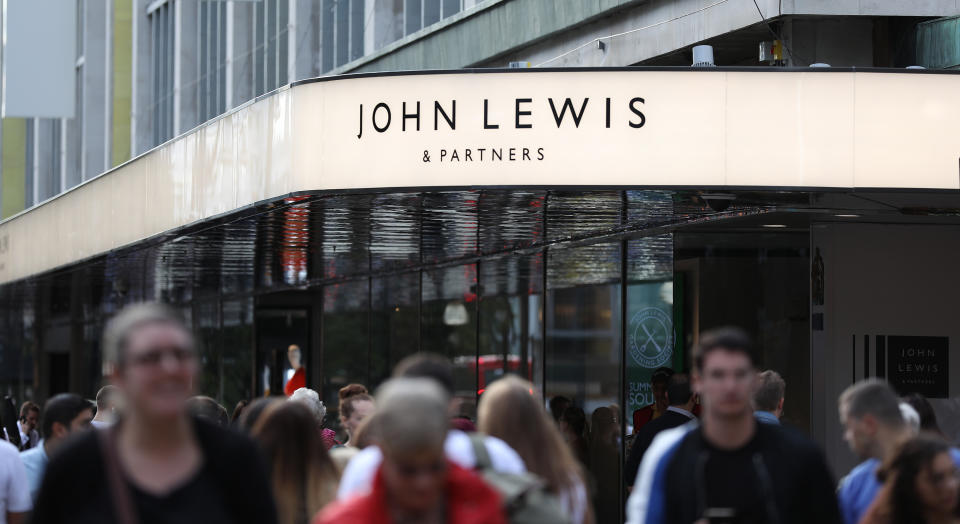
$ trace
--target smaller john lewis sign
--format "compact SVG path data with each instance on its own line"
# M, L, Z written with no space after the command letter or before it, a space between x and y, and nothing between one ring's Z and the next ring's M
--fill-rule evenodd
M949 394L949 374L948 361L949 341L948 337L917 336L889 336L887 354L888 374L888 381L900 394L919 393L929 398L947 398Z

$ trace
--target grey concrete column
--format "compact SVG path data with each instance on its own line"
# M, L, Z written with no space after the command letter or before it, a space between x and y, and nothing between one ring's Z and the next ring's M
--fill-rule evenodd
M321 12L319 17L321 34L319 51L321 63L320 73L325 73L331 70L335 67L335 52L336 48L335 39L336 29L335 20L336 0L317 0L320 2Z
M174 50L175 56L174 71L174 137L189 130L201 123L199 113L199 43L198 39L199 9L200 2L194 1L175 0L175 41Z
M110 45L107 38L108 9L112 6L112 2L96 1L83 2L84 12L77 14L83 17L83 66L82 70L83 96L83 115L81 127L82 139L82 159L81 174L83 181L92 178L104 172L107 167L105 161L108 152L107 135L107 121L108 111L105 94L109 89L107 61Z
M131 152L135 156L148 150L152 147L153 133L153 112L151 108L152 94L151 47L151 24L146 9L151 0L133 0L133 23L132 38L133 42L132 63L131 124Z
M232 30L233 44L228 57L232 64L231 74L227 80L232 86L233 94L230 107L235 107L253 98L254 94L253 58L252 54L255 43L254 38L253 26L255 15L255 4L251 2L233 2L233 26Z
M76 80L77 84L75 113L73 118L65 119L64 139L65 143L64 173L62 179L63 191L71 188L83 181L82 175L83 117L85 110L83 103L84 98L83 71L83 66L79 64L76 68ZM82 53L82 49L78 49L78 53Z
M290 0L291 25L290 30L291 39L290 52L291 56L295 56L295 62L289 76L290 81L300 80L320 75L320 34L321 20L320 15L321 3L317 0Z
M34 181L34 204L41 202L56 195L60 192L60 171L59 167L60 155L60 130L59 119L35 119L35 137L34 144L35 150Z
M366 32L364 54L370 54L403 37L404 21L403 0L367 0L368 8L373 10L371 28ZM369 20L369 11L366 19Z

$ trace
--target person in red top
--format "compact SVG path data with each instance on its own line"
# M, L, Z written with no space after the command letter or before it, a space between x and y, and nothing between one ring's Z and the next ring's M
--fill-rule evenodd
M383 460L370 492L328 506L314 518L313 524L379 524L402 523L435 524L506 524L499 494L474 473L457 465L445 458L444 445L448 427L447 399L442 387L428 379L399 378L388 381L377 393L377 417L371 421L377 425Z
M651 377L651 388L654 399L654 403L634 411L632 415L633 421L633 433L637 434L642 427L649 422L656 419L664 413L669 405L666 396L667 386L670 378L674 373L671 368L662 367L655 370Z
M294 374L286 383L284 387L284 393L289 398L297 389L306 387L305 374L305 370L302 364L302 355L300 347L295 344L291 344L288 348L288 358L291 368L295 370Z

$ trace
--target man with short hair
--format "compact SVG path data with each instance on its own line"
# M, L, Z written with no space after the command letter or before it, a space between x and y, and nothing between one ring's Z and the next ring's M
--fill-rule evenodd
M450 424L449 418L456 410L458 402L454 397L454 382L452 365L446 357L430 353L418 353L404 359L395 367L393 377L398 378L425 378L434 381L441 386L449 400L448 409L448 428ZM373 485L375 475L383 459L382 452L378 446L368 446L351 459L344 471L338 489L338 499L343 500L359 494L367 493ZM503 441L494 437L484 436L484 443L493 469L505 473L519 474L527 472L523 461L515 451ZM472 441L467 433L451 428L447 433L444 445L445 456L455 463L467 469L474 469L477 463ZM378 405L377 414L386 409Z
M37 428L40 416L40 409L38 405L31 401L26 401L21 406L17 424L20 434L21 446L21 450L25 450L33 448L39 443L39 435Z
M229 425L229 417L225 407L221 405L214 399L208 396L198 395L187 400L187 409L191 415L222 428L227 428Z
M696 397L692 392L689 375L681 372L670 376L666 392L666 398L669 405L663 415L647 424L637 433L629 452L625 468L625 477L627 485L632 487L641 461L643 456L657 434L661 432L696 420L693 411L696 401Z
M499 494L475 473L451 460L445 449L449 425L449 401L445 390L435 381L423 378L396 378L387 382L377 391L378 417L375 422L381 435L382 458L375 471L376 480L369 491L346 500L342 498L326 507L314 521L321 524L376 522L468 522L480 524L506 524Z
M653 403L642 408L636 409L632 415L633 429L633 434L638 434L641 429L648 423L660 417L667 409L669 405L666 394L670 377L675 373L671 368L661 367L654 371L651 377L651 392L654 399Z
M743 331L735 328L722 328L703 333L694 353L693 384L702 404L701 423L685 425L659 433L645 455L627 505L628 522L633 524L689 523L700 521L751 523L770 522L782 524L820 523L837 524L840 520L832 480L822 453L813 443L796 433L779 426L756 423L751 403L756 380L751 340Z
M757 389L753 396L754 415L759 422L779 425L782 416L785 396L785 382L779 373L773 370L765 370L757 375L758 381Z
M106 385L99 389L96 395L96 414L91 422L92 426L99 429L111 426L116 421L116 413L118 401L118 391L115 385Z
M564 396L558 395L551 398L548 404L550 412L555 422L559 423L561 416L566 409L572 405L571 400Z
M895 391L884 381L874 378L861 381L847 388L841 395L838 402L840 421L844 428L844 437L850 448L863 462L854 468L843 481L837 493L844 521L848 524L859 522L879 492L881 485L876 476L876 471L882 462L892 457L902 443L914 436L915 432L905 419L900 400ZM954 462L960 466L960 453L955 449L950 449Z
M31 499L35 500L51 453L73 432L90 429L93 416L93 408L88 401L75 394L69 393L61 393L49 399L45 405L42 420L42 427L43 439L40 445L32 449L22 452L20 456L26 471Z

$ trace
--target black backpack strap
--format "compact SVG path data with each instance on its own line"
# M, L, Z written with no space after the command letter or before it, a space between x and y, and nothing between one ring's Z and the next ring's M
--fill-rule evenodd
M121 470L118 448L117 435L117 425L101 430L93 430L98 439L103 457L109 493L117 521L121 524L138 524L137 510L128 486Z
M473 449L475 458L475 470L483 470L492 469L492 462L484 441L485 435L478 433L468 433Z

